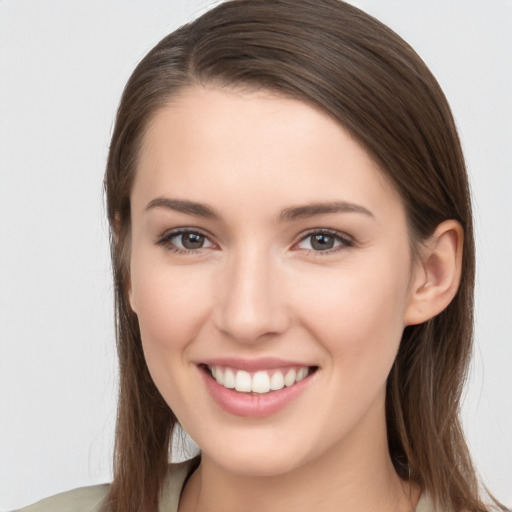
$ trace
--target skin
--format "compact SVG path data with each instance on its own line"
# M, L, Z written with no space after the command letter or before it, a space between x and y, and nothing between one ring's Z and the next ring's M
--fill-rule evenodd
M403 202L365 150L343 128L324 113L301 102L264 92L241 92L199 87L187 89L156 113L145 136L131 198L132 230L130 304L138 316L147 364L157 386L183 426L203 451L201 463L186 485L180 503L180 512L199 511L280 510L310 511L413 510L420 490L399 480L388 454L384 408L386 380L396 355L404 326L423 321L445 307L457 289L462 233L456 223L448 221L424 247L420 263L412 259ZM276 357L318 367L301 394L284 408L265 418L249 418L230 414L217 405L207 390L199 363L213 357ZM279 219L284 208L343 201L368 211L342 211ZM199 203L215 211L217 218L179 211L153 201L162 198ZM184 238L170 235L181 228L190 228L206 237L203 247L186 252L179 247ZM315 250L310 235L326 229L340 234L331 239L334 248L324 251Z

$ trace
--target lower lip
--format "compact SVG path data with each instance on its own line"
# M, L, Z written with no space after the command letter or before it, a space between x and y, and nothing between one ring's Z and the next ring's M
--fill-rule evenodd
M232 389L228 389L217 383L205 369L199 368L204 379L208 390L217 404L228 413L239 416L256 418L268 416L276 413L285 407L293 401L304 391L311 381L312 373L300 381L289 387L285 387L280 390L273 391L263 394L255 394L241 393Z

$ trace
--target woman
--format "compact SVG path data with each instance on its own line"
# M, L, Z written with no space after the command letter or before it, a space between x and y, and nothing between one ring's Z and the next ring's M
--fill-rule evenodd
M459 399L471 349L474 258L470 201L463 158L450 111L438 84L415 53L390 30L353 7L338 1L284 1L228 1L162 40L137 67L124 92L112 140L105 179L112 243L121 380L113 485L87 489L58 498L66 509L89 510L311 510L490 510L478 495L477 482L458 420ZM169 441L178 420L201 448L201 458L168 469ZM57 510L55 500L33 510Z

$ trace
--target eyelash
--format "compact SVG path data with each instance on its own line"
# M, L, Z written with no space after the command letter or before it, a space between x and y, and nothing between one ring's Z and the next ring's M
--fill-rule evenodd
M186 255L187 254L197 254L201 248L195 249L182 249L175 246L171 241L174 238L187 234L195 234L201 236L203 236L206 240L210 241L210 236L200 230L193 228L185 228L173 231L167 232L161 235L159 239L156 241L156 245L163 246L167 250L174 253ZM214 245L213 242L210 242Z
M304 249L310 254L317 256L326 256L331 255L340 251L354 246L355 244L354 240L345 234L337 231L323 228L325 229L317 229L311 230L306 233L302 234L300 240L293 245L295 246L311 237L321 235L332 237L341 244L330 249L322 250Z
M330 255L344 249L355 246L354 240L344 234L337 231L323 228L311 230L301 235L299 241L293 244L294 247L311 237L321 235L332 237L341 244L333 248L324 250L304 249L308 253L317 256L321 256ZM214 246L216 245L210 241L209 235L195 228L189 228L187 229L181 229L164 233L156 242L156 245L165 247L165 249L171 252L184 255L191 254L197 254L203 247L196 249L182 249L175 246L171 241L174 238L187 234L194 234L202 236Z

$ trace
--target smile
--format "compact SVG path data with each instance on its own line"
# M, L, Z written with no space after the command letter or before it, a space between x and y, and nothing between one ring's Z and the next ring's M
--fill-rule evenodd
M197 368L210 395L218 406L226 412L239 417L262 418L278 413L282 409L289 407L309 388L314 387L314 382L318 380L320 366L309 366L303 363L288 361L276 358L245 359L239 358L217 358L197 364Z
M306 378L316 368L312 367L300 366L287 368L267 370L262 370L251 372L245 370L219 366L215 365L206 365L210 374L217 383L227 389L233 389L238 392L245 393L265 394L273 391L277 391L286 387L290 387Z

